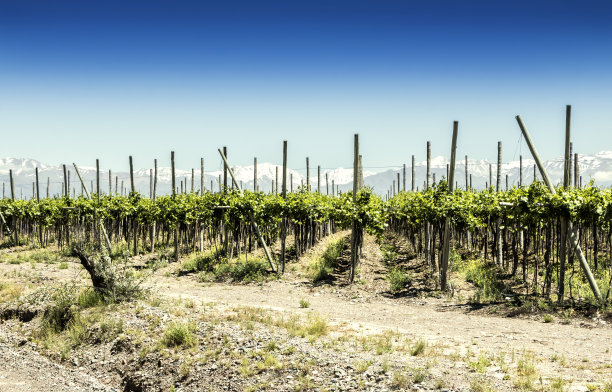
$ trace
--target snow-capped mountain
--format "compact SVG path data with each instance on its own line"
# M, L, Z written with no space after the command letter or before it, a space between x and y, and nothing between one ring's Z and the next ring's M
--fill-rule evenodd
M13 170L16 198L30 198L33 194L33 184L35 180L35 168L39 169L39 184L41 196L46 196L48 188L50 197L61 193L64 180L63 167L44 164L33 159L23 158L0 158L0 180L3 184L3 197L10 197L9 170ZM584 186L592 179L597 186L606 187L612 186L612 151L603 151L593 155L579 155L579 175ZM468 174L467 183L480 190L490 183L490 174L494 185L496 181L497 165L495 161L469 159L468 164ZM403 169L399 165L398 168L376 173L376 172L364 170L364 183L380 194L387 194L394 182L397 190L398 173L400 181L399 189L403 189ZM329 185L330 193L332 183L341 191L352 190L353 169L340 167L321 171L321 192L326 193ZM100 185L102 193L115 192L120 194L129 192L130 186L129 171L111 172L101 168ZM269 163L257 163L257 183L259 190L267 192L273 191L273 182L276 186L278 167L278 181L282 181L282 166ZM244 189L254 189L254 165L232 167L237 180ZM145 195L149 195L151 183L151 168L141 168L134 171L134 181L136 190ZM510 187L518 184L520 163L516 160L502 164L502 190L506 185L506 175ZM171 193L171 168L159 166L157 170L157 183L156 192L159 195ZM439 180L446 177L449 160L442 156L432 157L431 165L432 179ZM557 184L562 181L563 165L563 158L559 157L553 160L545 161L544 165L553 182ZM190 192L192 185L192 170L176 168L176 190L185 189ZM208 171L205 167L204 190L219 190L219 179L223 180L223 170ZM305 174L289 168L287 175L288 188L295 190L306 182ZM89 166L80 166L79 170L88 189L95 190L96 168ZM459 157L456 163L455 178L456 183L461 189L466 187L465 157ZM426 161L420 161L415 164L415 189L423 189L426 177ZM81 193L80 182L73 166L66 164L71 193L77 195ZM535 162L531 159L523 158L523 184L530 184L533 180ZM200 188L200 168L193 170L193 189L197 192ZM406 190L412 189L412 168L409 163L406 167ZM310 185L313 190L317 189L317 170L315 166L310 173ZM232 183L228 174L228 184ZM538 172L537 177L542 178Z

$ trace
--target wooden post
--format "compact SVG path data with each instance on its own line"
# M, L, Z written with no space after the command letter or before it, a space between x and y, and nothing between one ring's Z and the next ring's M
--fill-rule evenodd
M576 236L573 229L573 225L571 221L568 221L567 230L573 247L594 295L597 300L601 301L601 295L597 283L592 274L583 252L579 244L578 238ZM516 115L516 119L527 143L534 159L539 169L545 183L553 195L557 193L552 183L549 178L547 173L531 140L528 132L520 116Z
M131 193L135 193L134 175L133 172L133 159L131 155L129 157L130 175Z
M573 154L573 144L574 143L570 142L569 161L569 169L568 167L569 175L569 186L571 187L573 183L573 158L572 160Z
M150 199L154 198L153 197L153 169L150 169L149 175L150 175L149 193Z
M171 150L171 174L172 196L173 200L176 196L176 187L175 164L175 152ZM177 224L174 231L174 261L178 262L179 258L179 228Z
M228 166L226 165L224 166L223 177L223 192L224 194L227 190L227 180ZM227 148L225 145L223 148L223 156L227 158Z
M558 301L563 303L564 297L565 274L567 253L567 220L565 217L561 217L561 223L559 265ZM565 141L564 166L564 175L563 188L568 189L571 185L571 177L570 173L572 164L571 159L571 142L570 144L571 137L570 133L571 115L571 105L566 105L566 118Z
M283 158L282 163L283 167L282 174L282 189L281 187L282 194L282 198L286 200L287 194L287 186L286 182L287 178L287 142L285 139L283 142ZM287 222L286 218L282 218L281 225L281 274L283 274L285 270L285 263L286 241L286 236Z
M293 173L291 173L290 176L290 192L293 193Z
M13 215L11 220L12 222L12 228L14 239L14 246L19 246L19 242L17 230L17 219L15 215ZM13 174L12 169L9 169L9 176L11 195L11 200L15 202L15 190ZM65 164L64 167L65 169Z
M447 290L448 280L448 272L450 249L450 240L451 222L450 217L447 216L444 228L443 251L440 267L440 286L442 291ZM448 186L449 195L453 193L455 162L458 127L458 121L454 121L453 126L453 130L451 152L451 161L449 169Z
M426 162L426 189L428 190L430 186L431 172L431 142L427 141Z
M415 192L415 176L416 172L415 161L415 155L412 155L412 163L411 182L411 191Z
M306 157L306 186L307 192L310 192L310 170L309 161L309 157Z
M398 170L397 177L397 194L401 193L400 192L400 188L401 184L400 179L400 173Z
M64 179L63 184L64 182L64 187L63 191L64 197L68 197L69 195L69 190L67 178L67 171L66 166L67 165L63 164L63 175Z
M336 192L335 191L336 187L335 189L335 180L332 180L332 196L335 196Z
M195 171L193 167L191 170L191 193L194 193L195 191Z
M497 217L496 222L496 229L495 236L497 252L497 264L500 268L503 267L503 249L502 245L501 224L501 219ZM502 158L502 143L500 140L498 143L497 172L496 181L496 192L501 192L501 180Z
M493 183L492 180L492 164L489 164L489 182L488 182L490 185L491 187Z
M403 176L402 187L402 191L405 192L406 190L406 164L403 164Z
M319 164L317 167L317 193L321 194L321 168Z
M158 171L157 164L157 159L154 159L154 170L153 177L152 198L154 204L156 201L157 175ZM152 254L155 250L156 230L156 221L153 221L152 225L151 226L151 250Z
M257 192L257 159L255 156L254 161L254 177L253 188L254 192Z
M253 228L263 248L270 265L270 266L274 272L278 272L275 267L273 261L270 251L264 239L254 218L251 212L249 212L249 216L252 223ZM233 182L238 189L241 196L242 194L242 190L234 176L232 169L230 167L226 157L222 151L219 148L218 150L224 162L224 169L228 171L231 177Z
M326 183L326 195L329 195L329 179L328 172L325 173Z
M50 177L48 177L47 180L46 197L48 200L50 197ZM3 185L3 195L4 193L4 183Z
M578 153L575 153L574 156L574 187L578 187L580 186L579 181L579 176L580 178L579 171L579 164Z
M508 191L509 189L509 176L510 175L506 174L505 179L506 187L505 185L505 190Z
M36 188L35 195L38 202L40 201L40 197L39 180L39 171L37 166L35 169L35 178ZM42 247L42 244L41 245Z
M278 194L278 177L278 166L275 166L275 184L274 193L277 194Z
M469 190L470 186L469 188L468 175L468 155L465 155L465 185L466 191Z
M204 158L201 158L201 165L200 184L200 195L204 195L203 194L205 190L205 186L204 182L205 178L204 173Z
M349 282L352 283L354 279L359 260L360 230L357 222L353 219L351 237L351 264L350 269ZM354 134L354 154L353 177L353 195L352 193L353 203L356 203L357 199L358 185L359 177L358 179L359 156L359 138L358 134Z

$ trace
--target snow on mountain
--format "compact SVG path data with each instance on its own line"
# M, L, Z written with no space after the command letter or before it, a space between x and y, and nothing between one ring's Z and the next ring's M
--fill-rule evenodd
M40 194L44 196L48 187L50 195L61 194L64 178L62 165L51 166L29 158L0 158L0 179L3 183L4 197L10 197L9 170L12 170L15 183L16 197L30 198L33 194L32 185L35 180L35 168L39 169ZM608 187L612 185L612 151L602 151L593 155L579 155L579 175L584 186L592 179L597 186ZM497 163L486 160L469 159L467 184L479 189L496 182ZM398 172L400 176L400 189L403 189L403 169L399 167L381 172L364 171L364 183L383 195L391 189L394 180L397 191ZM340 191L347 191L352 189L353 172L351 168L334 168L321 171L321 186L323 193L327 191L326 175L330 185L334 184ZM108 170L101 169L101 191L105 193L112 192L129 192L130 180L128 171L112 172L110 180ZM283 167L270 163L257 163L258 190L269 192L273 190L272 185L276 180L277 167L280 182ZM502 190L506 185L506 175L510 187L518 184L520 177L519 160L502 163ZM253 189L254 165L232 167L237 180L242 184L243 189ZM149 168L141 168L134 171L134 181L136 190L148 196L151 183ZM158 179L156 190L157 194L166 194L171 192L171 168L159 166L157 170ZM554 184L562 182L563 162L562 157L543 162ZM449 161L446 157L438 156L432 158L431 166L432 178L438 181L447 176L447 165ZM192 171L176 168L176 186L178 190L184 189L191 190ZM219 189L219 175L223 176L223 170L205 171L204 186L206 191ZM426 161L416 163L415 169L415 189L424 189L426 174ZM529 185L533 180L535 162L531 159L523 158L522 182ZM466 187L465 160L459 157L456 163L455 180L460 189ZM295 190L306 181L304 170L299 171L288 169L288 181L293 180L293 184L288 184L288 188ZM86 185L90 189L94 188L96 169L90 166L78 167ZM81 188L79 180L72 165L66 164L70 185L71 193L80 194ZM408 164L406 168L406 190L412 189L412 169ZM194 170L193 187L196 191L200 189L200 168ZM313 190L317 187L317 167L311 169L310 183ZM228 184L232 183L228 174ZM541 178L539 171L536 178Z

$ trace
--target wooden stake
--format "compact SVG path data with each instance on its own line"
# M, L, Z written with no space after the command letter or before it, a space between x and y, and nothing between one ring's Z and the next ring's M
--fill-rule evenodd
M317 167L317 193L321 194L321 168L319 164Z
M283 143L283 156L282 163L283 167L282 174L282 189L281 187L282 194L282 198L286 200L287 194L287 186L286 182L287 178L287 143L286 139ZM286 235L287 227L287 223L284 217L281 222L281 274L283 274L285 270Z
M99 222L100 228L104 235L109 252L111 251L111 244L102 219L100 219ZM89 192L85 186L83 179L77 166L76 163L73 163L74 168L81 183L85 191L86 195L88 199L91 199L91 196Z
M568 221L567 230L574 250L579 260L584 273L588 281L594 295L597 300L601 301L601 296L598 285L593 276L573 229L573 225L571 221ZM545 184L546 184L552 194L555 195L556 191L546 171L532 142L529 134L520 116L516 115L516 119L527 143L534 159L539 169Z
M254 161L254 179L253 186L254 192L257 192L257 159L255 156Z
M448 282L448 272L450 249L450 240L451 222L450 217L447 217L444 228L443 251L442 259L440 265L440 276L441 290L443 291L447 290ZM449 169L448 188L449 195L453 193L456 147L457 143L458 121L454 121L453 126L453 130L451 152L451 161Z
M427 191L430 187L431 171L431 142L427 140L426 160L426 187Z
M131 193L136 193L134 181L133 164L133 160L131 154L129 157L130 175Z
M204 182L205 178L204 171L204 158L201 158L201 166L200 185L200 195L203 195L205 190L205 186Z
M309 161L309 157L306 157L306 186L307 192L310 192L310 170Z
M403 174L402 189L404 193L406 190L406 164L403 164Z

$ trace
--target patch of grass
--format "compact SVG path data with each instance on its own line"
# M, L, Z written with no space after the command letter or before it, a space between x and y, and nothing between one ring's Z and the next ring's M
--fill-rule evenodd
M413 356L418 356L423 354L427 346L427 345L426 341L420 338L410 347L410 354Z
M0 303L13 301L18 298L22 295L24 289L22 286L9 283L0 283Z
M543 322L546 323L550 323L554 320L552 315L548 314L545 314L543 317Z
M559 377L556 377L551 380L550 386L550 390L553 392L563 392L565 389L566 381Z
M474 259L458 264L457 267L464 274L466 281L473 283L478 288L472 300L476 302L496 301L502 298L502 293L504 289L504 285L498 275L498 271L496 267L479 259Z
M347 242L345 238L341 238L330 242L320 258L316 260L308 266L308 275L313 282L317 282L329 279L333 271L337 264L339 259L347 245Z
M369 367L371 366L373 362L372 361L368 361L360 360L355 363L354 368L357 373L363 373L368 370Z
M406 389L410 387L412 383L411 377L409 377L406 373L400 372L394 372L392 376L391 382L391 386L394 388L399 389Z
M203 271L212 271L215 265L216 264L223 260L223 254L221 250L214 250L204 253L195 254L189 257L188 257L186 261L182 263L179 270L179 274L185 274Z
M83 308L89 308L94 307L100 305L104 303L104 299L102 294L97 291L93 289L86 289L80 293L77 299L77 303Z
M472 371L480 373L484 373L485 372L487 367L491 366L491 361L488 357L481 353L476 361L470 361L468 362L468 366Z
M217 280L230 279L236 282L262 282L268 274L268 269L269 265L267 260L261 259L242 259L232 263L226 263L216 266L213 273Z
M161 342L162 345L169 348L175 347L190 348L197 345L197 338L195 334L196 327L194 323L184 323L174 322L167 326L162 337Z
M395 267L389 271L386 278L390 284L390 288L392 292L396 293L400 292L406 288L406 286L410 285L412 280L411 276L399 267Z
M62 270L67 269L68 269L68 263L62 261L58 266L58 269Z
M300 299L299 306L300 304L300 308L308 308L310 307L310 303L307 301L303 299Z
M411 371L413 382L417 384L424 382L427 377L429 373L426 369L418 367L416 368L412 368Z
M311 314L306 325L305 324L304 330L308 336L318 337L329 334L329 326L325 318L319 315L313 315Z
M483 378L485 377L478 377L470 380L470 391L475 392L493 392L496 390Z

